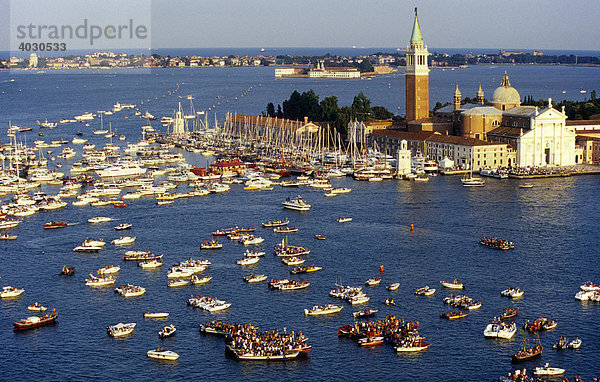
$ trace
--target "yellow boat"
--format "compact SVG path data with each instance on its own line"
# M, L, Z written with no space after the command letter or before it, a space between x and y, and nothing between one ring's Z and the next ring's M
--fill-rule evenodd
M307 273L310 272L314 272L319 271L323 268L322 267L316 266L309 266L311 267L307 267L306 271Z
M260 188L257 186L248 186L244 187L244 190L248 190L250 191L257 190Z

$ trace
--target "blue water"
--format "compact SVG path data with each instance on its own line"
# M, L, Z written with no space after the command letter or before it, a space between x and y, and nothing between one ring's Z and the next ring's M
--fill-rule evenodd
M518 324L546 315L558 321L558 328L540 335L545 350L541 359L523 364L529 369L546 362L565 368L569 377L578 374L588 380L600 374L600 340L597 329L600 304L578 302L572 298L584 281L600 282L597 256L598 176L535 180L533 189L519 189L517 180L489 180L484 188L464 189L457 178L437 176L425 184L404 181L358 182L344 178L331 181L337 187L351 187L353 192L330 199L311 189L248 192L233 184L230 193L177 201L168 207L157 207L152 199L133 200L125 210L109 207L72 207L27 218L12 232L20 237L14 242L0 241L0 284L26 288L19 299L0 301L0 366L3 380L79 380L83 379L172 380L194 379L229 380L351 380L366 379L492 381L514 369L509 360L523 341L521 332L511 340L485 340L482 333L488 321L509 305L519 307ZM185 95L192 94L197 109L206 109L215 102L219 120L226 110L257 114L267 102L287 98L292 90L314 89L320 96L337 95L344 105L361 89L376 103L390 108L403 104L403 76L392 76L363 81L274 80L272 68L155 70L149 75L127 75L104 73L15 75L0 72L0 125L35 126L35 119L55 120L84 112L109 109L116 101L133 102L157 116L168 115L180 100L187 107ZM367 278L378 276L380 264L385 267L381 286L365 288L380 319L390 313L420 322L420 332L433 346L421 354L397 355L389 345L371 349L359 348L352 340L337 338L337 327L353 321L351 313L360 309L346 304L340 314L329 317L304 317L303 308L337 301L327 296L336 281L361 286ZM312 251L307 263L324 267L322 271L298 277L312 281L308 290L292 292L269 291L265 284L247 285L241 278L250 273L263 273L272 278L289 277L289 269L269 251L283 236L259 227L267 255L255 266L245 269L235 264L246 248L227 240L221 251L200 251L199 246L215 229L233 226L259 226L262 221L287 217L300 232L288 235L290 244L308 246ZM213 319L253 323L263 329L301 329L314 345L309 359L285 363L241 363L225 357L223 339L200 335L197 325ZM542 98L567 90L565 97L580 97L579 86L600 89L597 69L557 67L510 66L511 83L522 93ZM122 235L111 228L122 221L134 224L128 235L137 237L134 249L164 253L164 269L149 272L119 258L127 249L109 245L98 254L75 254L71 249L88 237L109 241ZM499 81L506 67L477 67L458 71L431 71L431 94L449 99L455 82L467 89L481 83L488 95L487 83ZM189 257L210 259L213 264L206 273L214 277L209 285L167 289L166 267ZM457 323L439 319L439 314L450 309L441 302L450 292L439 287L439 280L458 278L466 284L465 294L482 301L483 307ZM123 299L110 289L92 289L82 284L86 275L110 263L122 266L116 282L143 285L148 292L139 298ZM12 331L12 322L30 315L25 307L36 300L60 313L57 325L17 334ZM94 120L89 127L67 123L39 136L37 127L22 140L69 138L78 130L97 145L107 140L91 133L100 121ZM215 315L188 307L184 301L191 295L214 295L233 304L229 310ZM139 139L139 127L146 122L123 112L104 118L131 143ZM308 214L282 210L280 201L299 192L314 206ZM513 240L517 248L506 253L479 246L478 240L486 234ZM107 336L105 326L120 322L137 322L134 335L118 341ZM161 345L182 355L176 363L152 362L144 352ZM583 339L581 350L557 352L550 349L561 334ZM500 291L510 285L525 289L525 296L516 302L499 296ZM160 341L157 332L165 323L174 323L179 329L175 337ZM43 222L60 219L74 224L59 230L42 230ZM167 321L144 320L144 311L170 311ZM433 297L413 296L414 289L426 285L439 289ZM112 216L117 222L94 226L86 222L92 216ZM65 263L78 269L71 279L55 275ZM207 160L198 154L183 153L190 163L205 165ZM354 217L352 223L338 224L334 219L343 215ZM400 290L388 292L384 285L400 281ZM398 306L384 306L385 297L394 297ZM328 236L326 241L313 240L315 232ZM181 82L180 91L170 96L166 93ZM57 193L58 187L43 187L44 191Z

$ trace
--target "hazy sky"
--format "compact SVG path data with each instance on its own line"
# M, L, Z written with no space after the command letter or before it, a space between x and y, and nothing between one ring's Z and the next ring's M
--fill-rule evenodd
M405 47L410 36L415 6L419 7L419 17L425 42L429 47L444 48L544 49L600 50L600 0L548 0L544 1L510 0L412 0L295 0L152 0L151 5L152 48L174 47L342 47L346 46L369 47ZM29 3L32 10L51 1L15 0L21 5ZM6 25L0 28L0 48L7 49ZM61 12L77 19L79 10L74 9ZM5 15L7 0L0 0L0 14ZM118 8L109 10L114 15L121 13ZM72 4L81 4L85 0L73 0ZM48 23L52 22L52 15L48 15ZM97 5L104 2L91 0Z

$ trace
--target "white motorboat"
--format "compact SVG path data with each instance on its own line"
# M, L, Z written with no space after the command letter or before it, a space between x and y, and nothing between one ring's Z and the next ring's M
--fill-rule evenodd
M175 325L171 324L163 327L159 332L159 338L163 339L166 338L170 337L176 334L177 329L176 329Z
M136 163L123 163L118 165L112 166L102 170L97 170L96 172L99 177L116 177L135 176L139 176L144 174L147 169L143 167Z
M508 339L512 338L515 334L517 330L516 324L517 323L513 322L509 324L505 323L496 320L489 323L486 327L484 331L484 337L489 338L499 338Z
M85 285L93 287L100 287L112 285L115 283L116 279L114 276L107 275L103 275L99 277L93 276L95 275L90 274L88 279L85 280Z
M560 375L564 374L565 370L560 368L550 366L548 362L542 367L537 367L535 368L533 373L536 375L550 375L548 376L555 375Z
M354 305L366 303L370 300L370 297L358 295L358 296L353 297L348 300L352 306L353 305Z
M168 278L183 278L192 276L195 272L195 270L191 269L187 269L183 267L173 267L169 272L167 275Z
M381 281L381 278L373 278L369 279L364 283L368 286L372 286L379 285Z
M259 257L246 257L245 258L238 260L237 260L236 264L244 266L251 265L255 264L259 262Z
M462 178L461 181L464 187L480 187L485 186L485 180L481 178L472 177L468 177L466 178Z
M459 282L456 280L449 282L442 280L440 283L445 287L451 289L462 289L464 288L464 284Z
M352 222L352 218L350 217L341 217L336 219L338 223Z
M509 287L501 292L500 291L501 296L512 298L519 298L523 296L524 292L522 289Z
M596 285L596 284L590 281L585 283L580 286L580 289L584 291L600 291L600 285Z
M163 264L162 260L160 259L151 259L153 260L145 261L138 263L138 266L142 268L143 269L154 269L162 266Z
M87 220L91 224L97 224L112 221L113 219L109 217L93 217Z
M169 313L165 312L149 312L149 311L144 314L145 319L146 318L160 319L167 318L169 315Z
M129 284L125 285L123 285L119 287L115 288L115 292L120 294L121 296L126 297L135 297L143 295L146 291L146 289L140 286L133 285Z
M246 276L242 279L248 283L256 283L265 281L267 278L267 276L263 274L255 275L256 274L252 274L247 276Z
M300 257L294 256L292 257L288 257L282 258L282 262L287 265L289 266L293 266L303 264L305 261L306 260Z
M242 240L241 243L246 246L249 245L256 245L261 244L264 240L264 238L260 237L256 237L252 235L251 235L247 238Z
M188 280L176 279L178 280L172 280L168 281L167 286L170 287L179 287L186 286L190 283L189 282Z
M172 351L164 350L163 348L159 348L155 350L149 350L146 355L150 358L164 360L176 360L179 358L179 354L176 353Z
M310 309L304 309L305 316L306 315L313 316L333 314L341 311L343 307L333 304L328 304L324 306L315 305Z
M74 252L89 252L87 253L94 252L98 252L104 248L101 246L91 245L84 243L83 244L78 246L73 249Z
M575 294L574 298L581 301L587 301L591 298L593 297L596 292L592 291L587 291L581 290Z
M352 192L350 188L334 188L329 192L335 194L340 194Z
M293 199L287 198L282 204L284 208L301 211L309 211L311 207L311 205L306 202L301 196L296 197L298 198Z
M21 294L26 290L17 288L10 286L5 286L0 293L0 298L8 298L17 297L21 295Z
M120 270L120 266L110 265L108 265L103 268L101 268L98 270L98 274L106 275L109 274L114 274L119 272Z
M36 302L26 307L29 309L27 310L41 312L48 310L46 309L48 308L42 305L38 302Z
M107 330L108 334L112 337L121 337L126 336L132 334L135 328L136 324L137 323L123 323L121 322L115 325L107 326Z
M191 283L194 285L199 285L209 283L211 279L212 281L212 276L207 275L203 276L194 275L191 279Z
M134 244L136 237L134 237L125 236L117 239L112 240L111 243L115 245L127 245Z
M387 288L389 291L393 291L398 289L400 285L400 283L393 283L389 285L388 284Z

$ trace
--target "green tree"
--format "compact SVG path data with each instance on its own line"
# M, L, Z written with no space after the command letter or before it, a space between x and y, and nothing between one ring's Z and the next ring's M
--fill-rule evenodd
M370 99L367 98L362 91L356 96L355 96L353 101L352 106L353 117L360 121L364 121L368 119L372 113L370 103Z
M382 106L373 106L372 110L372 114L374 119L382 120L386 120L391 118L395 115L394 114Z
M318 120L325 121L335 121L338 117L338 100L336 96L331 96L323 99L320 104L321 110L321 118Z
M267 105L266 110L266 115L270 117L275 117L275 108L273 103L271 102L270 101Z

